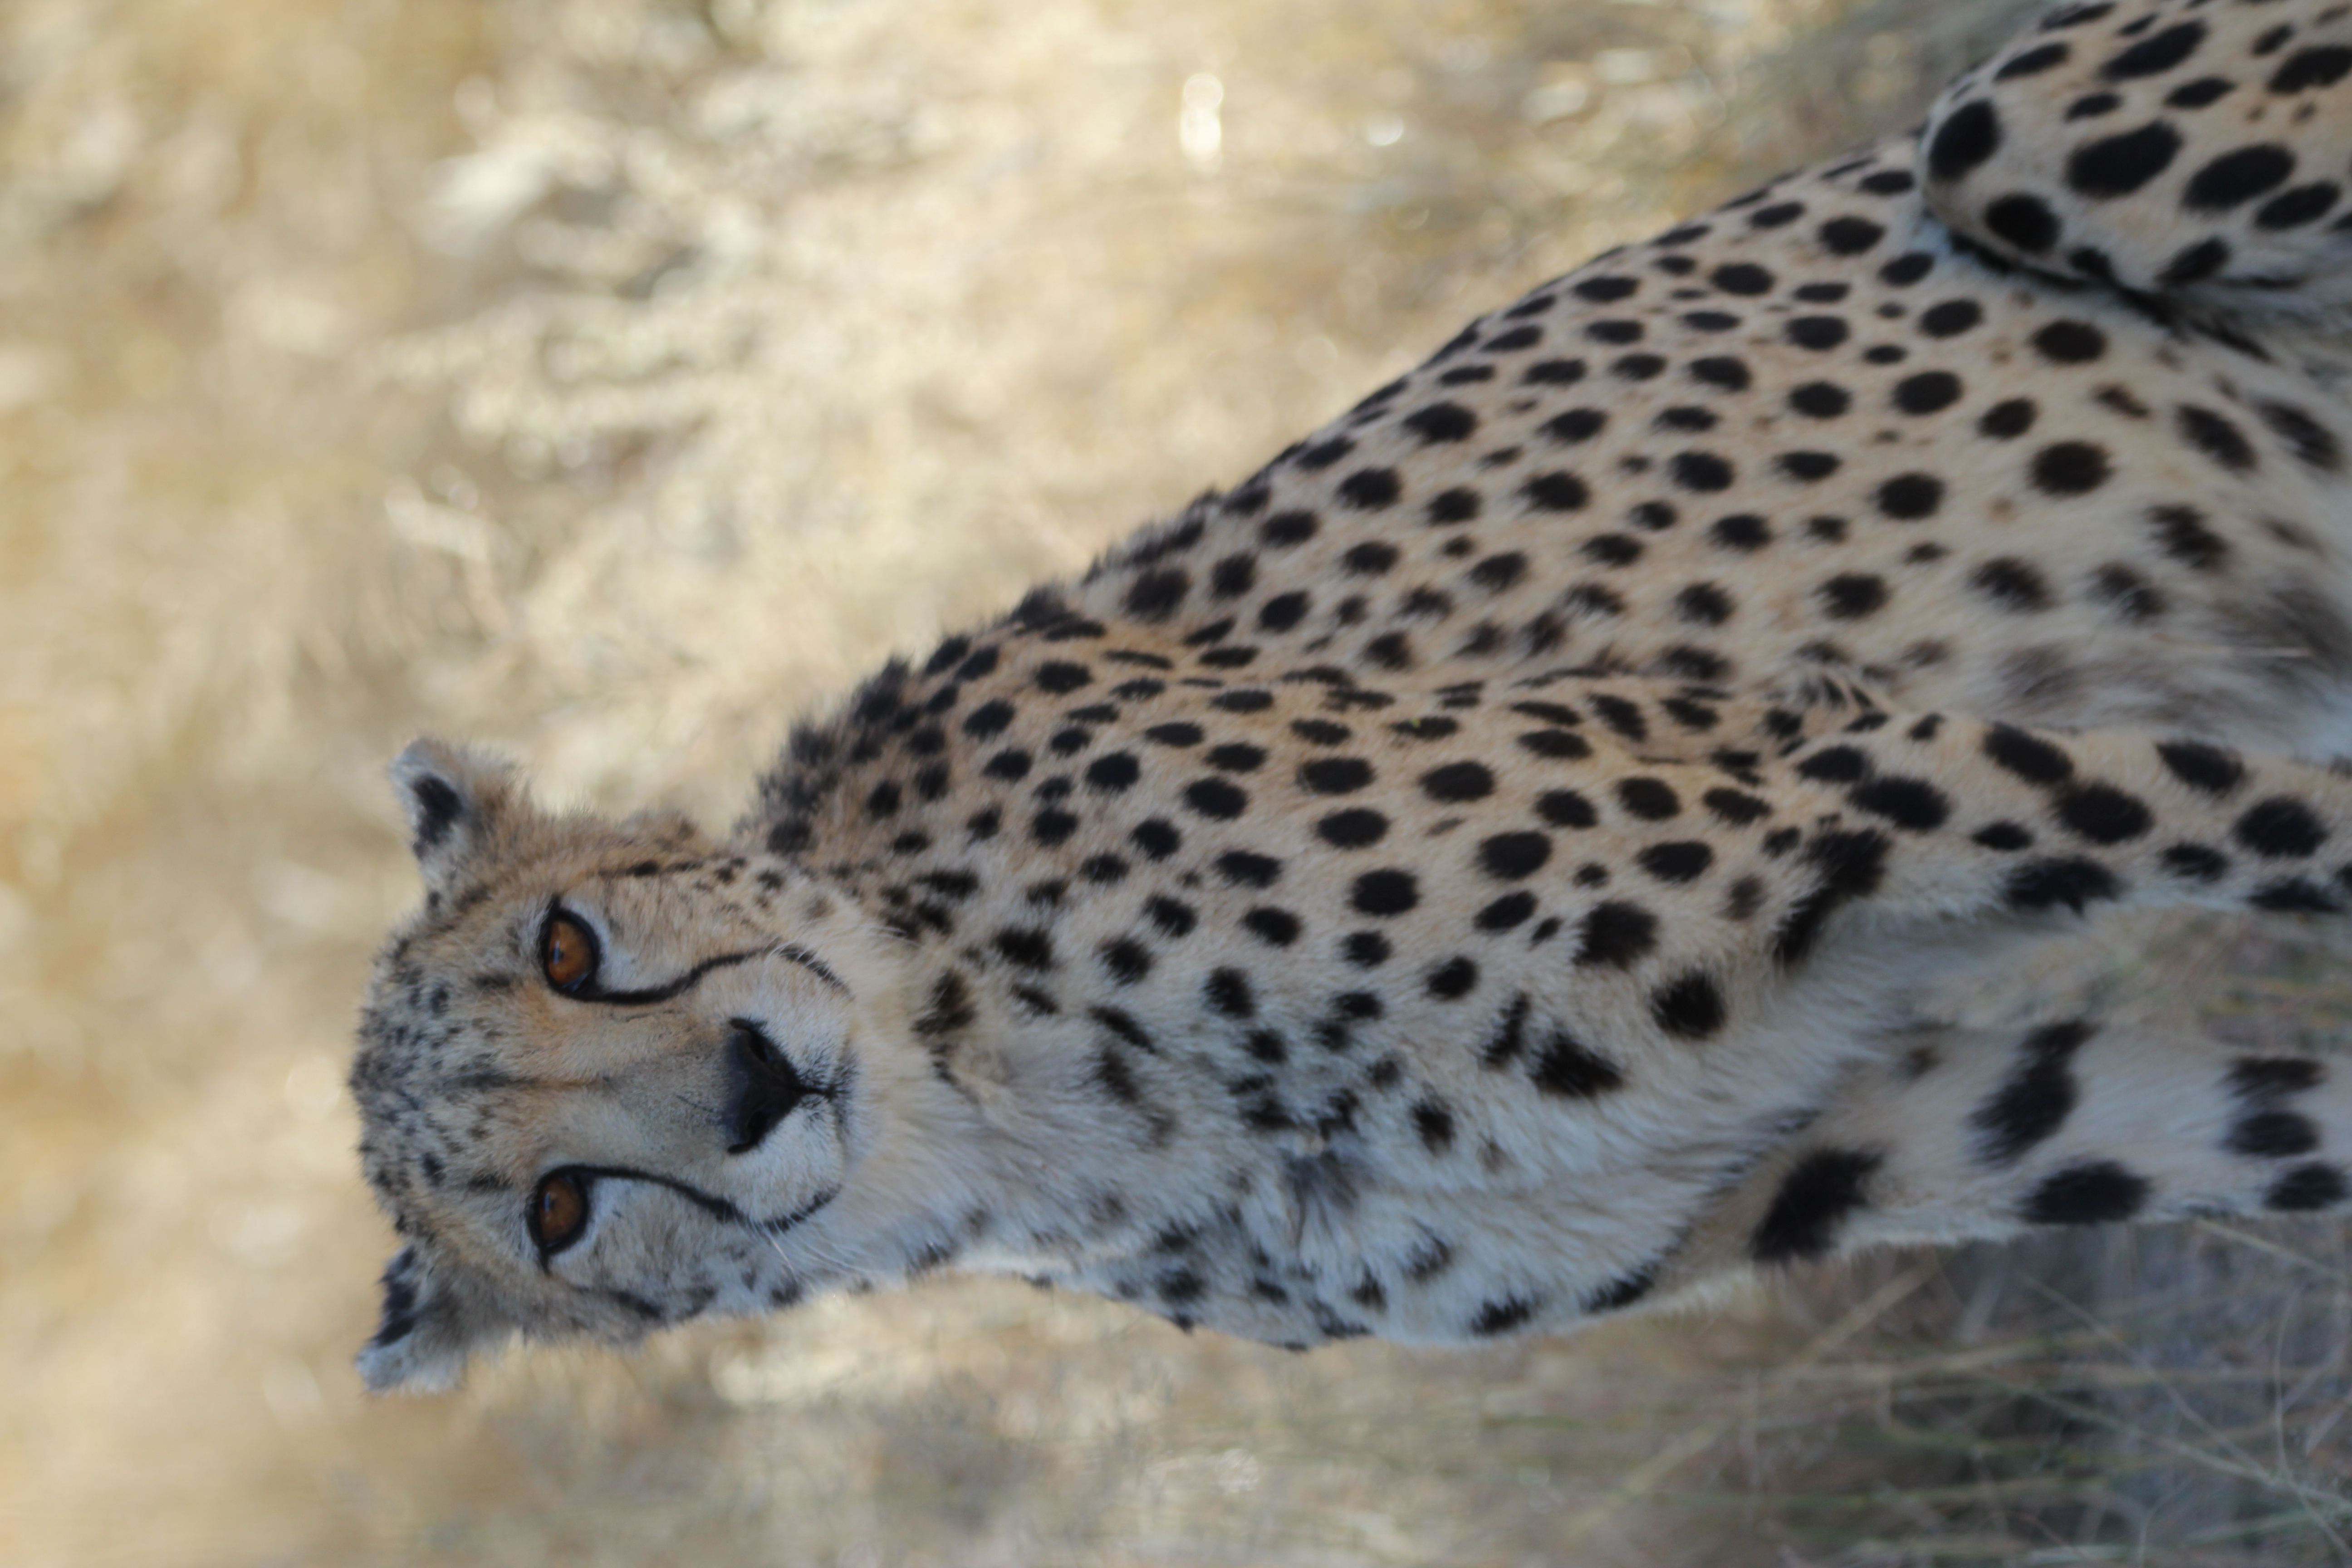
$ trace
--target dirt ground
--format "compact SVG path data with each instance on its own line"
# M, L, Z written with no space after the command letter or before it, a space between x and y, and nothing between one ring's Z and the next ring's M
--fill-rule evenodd
M0 1562L28 1568L121 1564L1789 1564L2352 1563L2352 1235L2341 1225L2207 1226L1811 1273L1718 1311L1470 1354L1349 1346L1297 1358L1014 1285L963 1281L673 1335L638 1357L518 1352L448 1398L369 1402L351 1372L390 1236L358 1179L343 1060L371 948L415 894L382 766L424 730L502 745L558 800L677 804L723 824L793 715L1216 483L1226 483L1523 287L1791 164L1899 125L2020 6L1913 0L9 0L0 7ZM2205 1021L2239 1039L2340 1049L2352 1022L2346 938L2282 921L2259 927L2147 921L2055 953L2027 991Z

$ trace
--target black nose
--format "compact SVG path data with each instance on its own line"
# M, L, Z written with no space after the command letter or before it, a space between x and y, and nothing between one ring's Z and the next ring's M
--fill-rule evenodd
M788 1115L807 1093L804 1083L773 1041L756 1022L738 1018L730 1021L732 1029L727 1047L728 1089L724 1125L730 1136L729 1154L741 1154L756 1149L776 1124Z

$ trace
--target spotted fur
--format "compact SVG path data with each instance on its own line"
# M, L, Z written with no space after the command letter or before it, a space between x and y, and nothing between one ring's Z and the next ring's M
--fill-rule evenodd
M1769 186L1533 291L1269 465L984 627L878 673L829 719L802 727L735 832L542 815L495 763L423 742L396 766L428 897L378 964L354 1070L367 1171L404 1239L363 1369L374 1387L446 1384L473 1348L511 1331L631 1341L652 1327L961 1267L1068 1283L1218 1329L1300 1346L1363 1333L1428 1343L1552 1330L1852 1246L2225 1211L2310 1211L2345 1205L2352 1089L2318 1059L2244 1056L2069 1018L2000 1034L1906 1024L1923 987L2126 904L2338 912L2352 897L2352 781L2308 762L2352 750L2341 181L2352 177L2352 7L2170 0L2057 11L1948 92L1923 130ZM594 934L593 983L551 987L539 947L559 913ZM526 1211L551 1173L587 1194L578 1237L536 1242Z

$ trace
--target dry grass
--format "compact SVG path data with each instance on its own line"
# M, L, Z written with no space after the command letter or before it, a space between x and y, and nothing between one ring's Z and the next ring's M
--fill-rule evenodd
M2195 1231L1877 1266L1716 1314L1473 1354L1413 1356L1363 1344L1297 1359L1013 1287L958 1285L676 1336L639 1360L518 1354L450 1400L368 1405L347 1369L387 1237L356 1181L340 1063L370 943L411 894L377 770L422 727L499 739L558 794L614 804L662 795L723 821L793 711L1256 461L1522 285L1769 172L1897 122L1989 24L1981 8L1736 0L1700 5L908 0L18 0L0 11L0 1560L12 1564L362 1563L2315 1563L2344 1561L2352 1474L2352 1268L2342 1226ZM2094 990L2266 1041L2334 1042L2352 1013L2341 942L2315 932L2152 924L2051 963L2041 991Z

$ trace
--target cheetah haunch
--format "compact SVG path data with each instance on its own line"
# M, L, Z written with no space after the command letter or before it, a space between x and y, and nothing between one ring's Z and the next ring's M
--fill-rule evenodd
M2352 491L2346 470L2352 25L2344 4L2165 2L2060 10L1947 91L1924 130L1771 185L1532 292L1268 466L985 628L879 673L829 721L803 727L730 837L674 819L546 816L499 765L426 742L396 764L427 898L379 962L353 1072L366 1171L404 1239L362 1369L373 1388L446 1386L473 1350L513 1332L624 1342L703 1313L755 1313L953 1264L1107 1292L1184 1321L1295 1345L1370 1333L1420 1343L1560 1329L1763 1267L1870 1244L2226 1211L2342 1209L2352 1192L2352 1073L2055 1018L2004 1035L1904 1025L1922 988L2111 908L2166 904L2339 911L2352 895L2352 780L2303 762L2352 752Z

